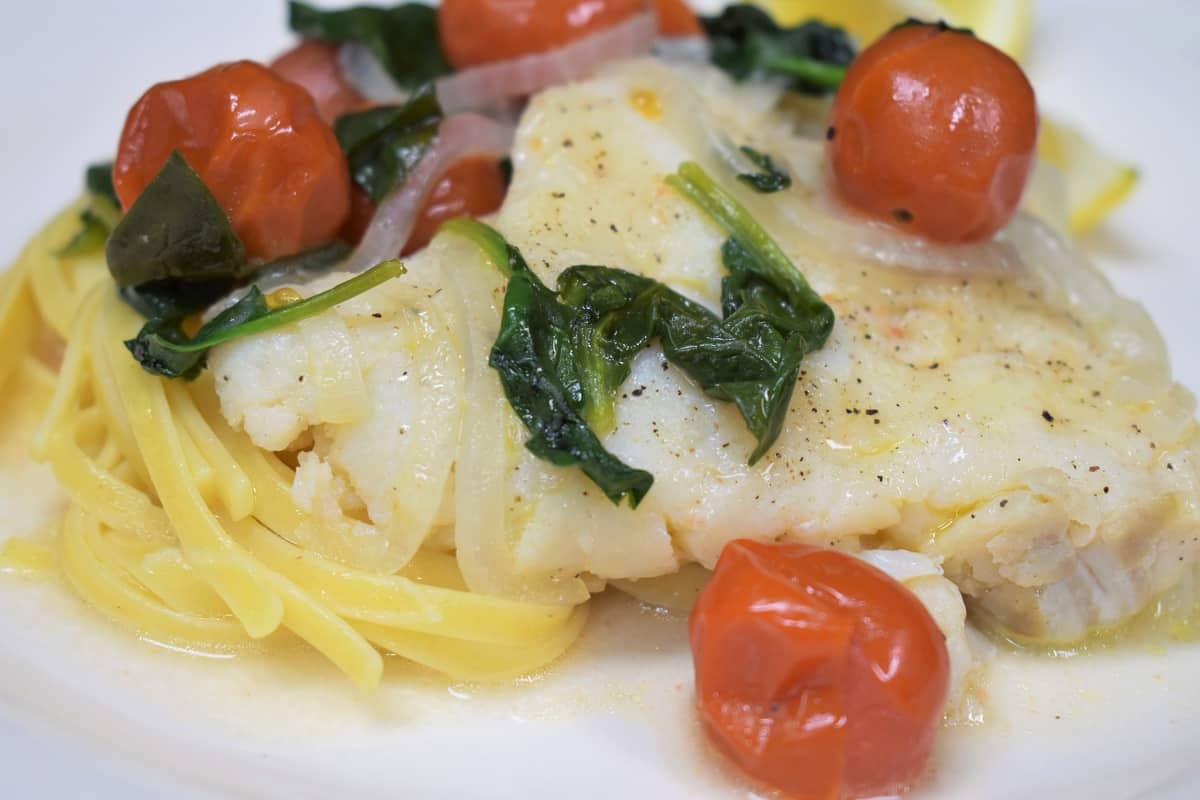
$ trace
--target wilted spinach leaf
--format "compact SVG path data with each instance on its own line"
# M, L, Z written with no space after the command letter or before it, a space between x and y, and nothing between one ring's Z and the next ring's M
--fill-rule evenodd
M351 174L357 184L377 203L405 181L433 142L442 118L442 113L432 86L424 85L402 106L381 106L340 116L335 123L335 132L349 163Z
M73 258L87 255L103 247L108 237L119 221L121 214L118 200L113 187L111 162L90 165L86 170L84 181L89 203L80 213L80 229L58 253L60 257Z
M737 340L753 342L745 357L747 381L730 377L711 393L734 401L759 442L749 461L753 464L764 454L780 433L803 356L823 347L834 325L834 314L772 238L734 197L723 189L695 163L685 162L666 182L698 206L730 235L722 249L723 262L730 274L722 281L723 324Z
M738 180L750 186L760 193L773 193L789 188L792 182L790 175L782 168L777 165L770 155L762 153L748 146L741 146L740 151L762 171L755 173L738 173Z
M149 372L171 378L183 377L189 380L197 376L204 367L208 351L216 345L241 337L259 333L318 314L358 295L389 279L404 274L405 270L399 260L386 261L327 290L300 301L272 309L261 291L255 285L234 304L203 325L191 339L183 333L181 316L177 315L149 320L134 339L126 341L125 345L143 368Z
M321 10L304 3L289 2L289 27L302 36L337 43L353 42L362 44L370 50L400 87L412 89L449 73L451 69L440 49L436 8L420 3L408 3L390 7L357 6L338 10Z
M250 274L252 267L246 263L244 248L225 213L201 179L178 152L172 152L157 175L145 188L109 237L106 249L109 271L120 288L167 280L204 281L238 279Z
M780 27L768 13L752 4L735 4L725 8L720 15L701 19L711 47L712 61L737 81L773 76L786 77L790 88L810 94L824 94L838 87L855 53L852 42L844 30L813 20L788 28Z
M119 222L120 210L105 197L90 195L88 206L81 211L79 216L81 228L63 248L57 252L60 257L73 258L87 255L103 248L111 232Z
M107 199L113 204L119 207L120 203L115 190L113 180L113 162L100 162L88 166L85 171L85 188L92 194Z
M195 282L175 280L165 280L120 289L119 293L122 299L136 311L148 320L176 322L191 314L205 310L235 288L233 280L218 280L203 282Z
M613 267L580 265L562 271L552 291L530 270L520 253L495 230L474 220L454 220L445 227L475 241L509 278L500 330L489 362L497 371L510 404L532 434L527 446L537 456L558 465L577 465L616 503L627 497L635 507L652 485L652 475L624 464L603 448L597 435L612 428L616 392L631 372L634 357L654 338L660 340L664 356L699 384L709 396L735 404L758 443L748 460L752 465L768 450L780 433L803 356L823 346L833 324L832 311L811 289L769 237L728 194L712 194L708 185L687 184L727 209L723 217L736 221L722 252L729 274L722 283L722 317L654 280Z
M583 394L572 339L579 331L571 329L575 311L563 303L530 269L519 251L507 243L499 233L483 223L463 218L446 223L445 229L456 231L476 243L508 278L500 330L488 361L497 372L510 405L532 435L525 446L538 457L560 466L578 466L615 504L627 497L635 508L654 482L651 473L628 466L606 450L583 416Z

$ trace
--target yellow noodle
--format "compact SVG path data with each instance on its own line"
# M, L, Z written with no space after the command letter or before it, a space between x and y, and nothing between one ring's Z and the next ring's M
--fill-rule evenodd
M85 382L90 381L91 371L90 357L91 347L87 333L95 316L99 294L89 299L77 315L68 338L59 372L59 376L51 401L39 426L34 434L30 452L35 459L42 460L46 458L52 437L62 433L67 423L65 418L76 411L79 396L83 390Z
M34 438L33 452L48 463L71 498L58 535L63 571L78 594L107 616L152 639L194 649L230 648L286 627L317 649L364 690L377 685L384 670L379 647L462 680L497 680L537 670L561 654L579 634L587 609L498 598L468 591L457 555L420 549L400 574L377 574L345 566L285 542L307 518L291 497L294 470L225 422L209 374L192 383L170 382L142 371L122 344L140 326L140 319L120 301L99 257L63 259L56 254L78 227L78 205L53 220L26 249L14 270L0 278L0 338L13 346L0 353L0 383L21 369L47 394L46 411ZM65 338L66 348L57 374L36 359L29 349L41 324ZM356 398L330 396L341 414ZM470 422L477 433L495 419L487 414ZM470 465L458 464L459 479Z
M246 544L265 562L303 584L322 586L326 601L343 615L351 618L419 632L435 633L443 637L509 645L530 645L543 640L566 623L572 612L572 607L528 603L422 584L394 575L381 576L350 568L289 544L268 533L249 536ZM433 617L420 615L428 609L434 612Z
M274 455L260 450L243 434L233 431L220 413L215 394L211 388L211 378L207 384L202 377L192 391L193 400L206 422L248 476L254 487L254 516L273 530L284 535L290 535L304 519L304 514L296 506L291 495L291 473Z
M94 534L99 522L74 506L67 513L62 529L63 569L76 591L90 603L108 616L133 628L141 634L160 641L183 643L196 647L237 644L246 641L245 631L234 620L200 616L174 611L134 588L95 556L88 542L89 534Z
M541 665L547 664L561 656L580 633L587 617L587 606L579 606L571 611L566 623L544 639L529 645L510 645L455 639L411 631L398 631L364 622L355 623L355 627L372 642L396 654L461 680L472 681L497 681L518 677Z
M239 464L233 458L196 407L189 392L177 381L166 386L169 403L176 419L213 472L216 494L220 499L229 515L235 520L245 518L252 513L254 505L254 487Z
M64 340L68 339L75 310L74 304L61 302L60 298L74 296L61 260L47 253L35 252L30 255L29 272L29 284L44 319L57 334Z
M22 260L10 271L0 288L0 341L5 344L0 350L0 388L4 387L8 379L18 370L25 358L36 329L35 311L31 295L27 287L26 276L27 270Z
M187 453L178 429L173 423L162 380L146 373L131 358L116 359L113 348L124 349L122 341L138 329L138 319L113 296L103 302L101 313L105 321L105 340L97 344L109 350L109 360L137 443L165 511L189 559L202 571L253 637L263 637L277 629L282 620L284 605L273 587L245 552L229 537L206 504L187 467Z
M229 616L228 608L204 581L198 577L184 559L181 552L176 547L158 547L136 538L123 535L117 531L109 531L96 542L93 549L103 560L120 566L142 586L162 600L169 607L177 611L205 616Z

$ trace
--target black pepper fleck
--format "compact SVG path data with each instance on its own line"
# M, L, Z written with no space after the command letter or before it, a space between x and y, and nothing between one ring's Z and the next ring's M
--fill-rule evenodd
M1054 416L1047 410L1043 410L1041 415L1044 420L1051 423L1054 422Z
M914 218L912 212L903 208L898 208L893 210L892 215L896 221L902 224L908 224L912 222Z

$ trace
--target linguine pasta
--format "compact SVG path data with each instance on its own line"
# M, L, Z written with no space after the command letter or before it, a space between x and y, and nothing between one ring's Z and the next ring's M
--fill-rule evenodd
M504 536L503 509L487 503L491 459L503 455L504 426L486 415L503 412L503 397L477 358L467 372L476 400L466 411L464 445L456 466L461 499L459 523L479 532L476 548L460 548L459 556L422 549L396 574L377 574L350 567L298 546L294 533L307 519L291 496L293 469L228 424L220 414L210 372L193 383L173 382L144 372L123 346L142 322L118 297L100 254L75 259L56 256L74 231L79 207L60 214L28 245L13 268L0 279L0 336L17 345L0 352L0 388L23 371L40 374L49 367L35 343L49 335L64 345L60 362L52 366L53 394L31 445L34 457L49 464L69 499L55 536L65 574L74 590L93 607L145 637L196 650L234 648L286 628L321 652L363 690L379 683L385 650L461 680L496 680L534 671L557 658L579 636L587 607L507 599L468 590L462 576ZM481 440L486 435L500 437L499 445ZM484 356L487 342L472 343Z

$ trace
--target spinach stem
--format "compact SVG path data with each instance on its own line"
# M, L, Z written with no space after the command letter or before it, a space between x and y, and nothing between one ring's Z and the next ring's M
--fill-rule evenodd
M839 87L845 76L848 67L832 64L814 59L781 56L770 59L765 65L768 70L793 77L827 90L832 90Z
M159 346L178 352L199 352L233 339L264 332L315 315L361 294L390 279L403 275L407 271L399 260L392 259L381 263L331 288L310 297L272 310L261 316L217 333L183 343L174 343L157 334L152 337Z
M805 278L769 234L740 202L719 185L696 162L683 162L675 173L666 178L666 183L677 190L705 212L731 236L754 255L769 271L769 277L779 283L791 286L798 294L815 296Z
M443 223L439 230L456 234L464 237L479 247L490 262L508 278L512 277L513 271L508 252L508 245L503 236L490 226L467 217L458 217Z

